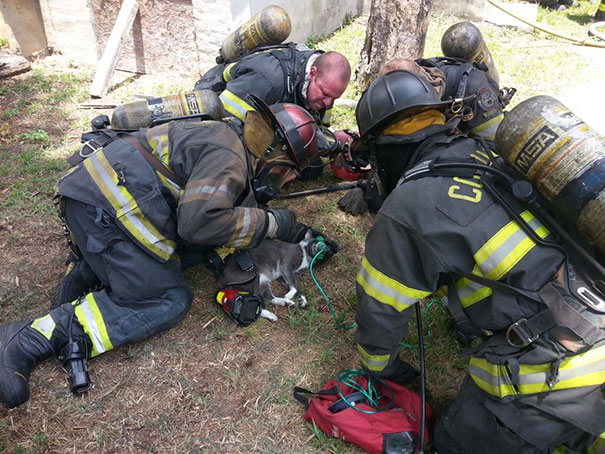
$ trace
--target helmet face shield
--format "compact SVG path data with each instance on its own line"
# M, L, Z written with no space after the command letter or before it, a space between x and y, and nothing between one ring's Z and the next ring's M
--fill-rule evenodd
M273 129L262 114L256 111L249 111L246 115L244 125L244 141L249 150L258 158L262 158L275 140L275 134Z

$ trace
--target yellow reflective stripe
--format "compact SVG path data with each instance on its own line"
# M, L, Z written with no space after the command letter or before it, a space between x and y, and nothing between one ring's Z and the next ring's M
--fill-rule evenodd
M500 123L501 123L505 115L501 114L473 128L469 131L471 135L475 135L480 136L487 140L494 140L496 132Z
M112 349L114 349L107 332L106 326L93 294L89 293L84 299L73 303L76 317L79 323L92 342L92 349L91 356L93 357Z
M431 292L419 290L408 287L385 275L371 265L365 256L364 256L357 278L357 282L364 290L366 294L383 303L393 307L398 311L402 311L421 299L431 294Z
M602 1L599 6L598 9L600 11L605 12L605 2L603 1Z
M116 217L134 237L139 243L164 260L168 260L175 251L176 243L162 236L141 211L133 197L123 185L118 185L118 176L107 159L102 152L98 152L84 161L84 165L92 178L116 212Z
M37 319L33 321L33 322L30 326L34 329L40 333L50 341L53 333L56 326L54 320L50 314Z
M225 109L232 114L242 120L244 120L247 111L255 110L254 108L238 97L234 94L227 90L225 90L221 93L220 97Z
M168 178L158 171L156 171L156 173L159 179L163 186L167 188L172 194L174 197L176 201L178 201L180 196L181 190L180 186L172 181Z
M516 395L517 393L508 376L505 366L493 364L482 358L478 358L472 357L469 362L469 373L477 386L486 392L494 396L503 397L511 395Z
M361 361L367 369L371 371L378 372L384 370L388 363L390 355L373 355L368 353L360 344L357 345L360 356Z
M490 279L500 279L526 255L536 244L525 233L515 221L510 221L478 250L474 255L475 260L484 276ZM540 223L539 223L529 211L525 211L520 215L524 220L529 223L531 228L542 238L548 235L548 230Z
M601 454L605 453L605 433L601 433L589 446L587 452L587 454Z
M462 306L466 308L488 297L493 293L491 288L466 278L461 278L457 283L457 289L459 287L458 293ZM480 271L478 274L474 269L473 274L480 275Z
M146 134L148 143L152 149L152 153L162 162L167 166L169 165L170 150L168 133L170 127L169 122L161 125L148 129Z
M228 82L232 80L232 76L230 72L232 68L236 63L229 63L225 68L223 72L223 80L226 82Z
M557 380L551 388L547 383L551 376L551 363L534 365L520 364L519 369L519 383L514 387L511 382L505 366L489 363L485 358L471 358L469 365L469 372L477 385L485 391L495 396L500 397L516 394L533 394L558 390L600 385L605 383L605 344L584 353L567 358L560 363L556 378Z
M243 213L240 212L240 216L238 218L235 230L231 238L227 243L229 247L240 248L247 246L250 242L254 234L255 230L251 227L252 221L250 211L249 209L243 209Z

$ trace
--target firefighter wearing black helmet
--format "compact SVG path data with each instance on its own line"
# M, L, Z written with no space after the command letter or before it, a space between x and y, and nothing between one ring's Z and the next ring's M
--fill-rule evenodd
M266 106L259 100L252 100L260 109L249 113L244 123L237 119L226 121L178 121L140 130L132 135L125 135L106 130L94 134L72 161L72 166L58 182L58 196L63 207L63 218L74 242L73 269L67 275L50 312L35 319L0 325L0 399L8 409L20 405L29 398L28 376L36 364L52 356L61 356L64 362L81 364L72 377L84 378L85 369L81 362L124 344L139 341L172 327L184 317L191 305L192 294L182 275L177 246L182 242L213 248L221 246L237 249L255 248L265 237L298 242L295 214L284 208L267 210L258 206L254 188L282 184L294 173L306 167L316 152L316 125L311 115L299 106L289 105Z
M427 81L409 71L394 71L378 77L360 99L356 113L359 130L375 161L378 179L387 197L366 240L365 254L357 278L357 339L362 367L375 374L395 380L407 370L398 356L399 342L406 336L412 305L438 291L457 322L486 340L471 352L468 376L452 405L441 415L435 431L434 448L440 453L553 453L557 446L564 446L575 452L604 452L600 436L605 430L605 398L601 389L605 380L605 339L602 315L574 291L585 284L581 274L559 249L538 244L488 192L481 173L443 176L428 172L424 178L412 178L436 158L498 166L476 140L453 134L456 120L446 121L444 111L453 107L443 103ZM550 231L523 205L510 199L509 204L537 240L550 238Z

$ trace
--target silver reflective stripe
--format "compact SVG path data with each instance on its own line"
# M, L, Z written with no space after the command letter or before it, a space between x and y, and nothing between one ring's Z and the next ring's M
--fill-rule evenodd
M602 373L605 369L605 360L601 360L593 363L578 367L567 369L561 368L558 373L557 378L559 382L595 373ZM520 374L519 379L519 385L540 384L546 383L550 375L550 372L537 372L535 373Z
M490 374L479 366L469 365L469 374L482 380L494 387L499 388L504 378L505 384L512 385L508 377L504 377L500 375L495 376Z
M365 266L362 266L359 271L359 276L360 274L368 285L382 294L395 300L403 306L410 306L417 302L418 298L409 297L388 286L383 284L371 276Z
M51 338L56 325L54 320L50 314L48 314L45 316L37 319L32 323L31 327L45 336L49 341Z
M250 230L251 225L251 221L250 217L249 210L245 209L243 219L242 229L237 239L233 243L233 247L237 247L241 245L246 239Z
M458 291L459 298L462 300L468 297L472 294L481 289L486 288L486 287L474 281L470 281L466 286L459 290Z
M367 368L373 371L382 371L388 364L391 355L370 355L362 346L358 344L358 351L361 357L361 360Z
M223 92L220 96L220 98L226 110L228 111L242 120L244 120L246 114L248 110L243 106L236 101L230 98Z
M94 349L100 354L106 351L105 347L103 343L101 334L92 310L87 299L83 299L79 305L75 307L80 308L86 320L88 327L88 333L90 338L94 345Z
M211 186L207 185L203 186L190 186L186 188L186 190L188 195L193 194L212 194L219 191L223 192L228 193L228 189L227 185L222 184L219 186Z
M511 235L494 251L479 265L480 269L485 277L508 256L524 239L528 238L524 231L519 228L518 230Z
M115 205L110 197L110 202L116 211L116 215L118 219L123 216L127 218L131 225L151 244L167 254L172 255L175 251L174 247L164 243L162 238L159 238L144 225L136 214L132 211L138 207L135 200L131 195L131 201L124 195L114 181L113 176L108 173L99 158L100 154L98 153L85 161L85 167L88 162L94 167L101 180L100 182L105 190L114 198ZM108 160L106 164L110 165ZM137 232L131 232L136 235Z

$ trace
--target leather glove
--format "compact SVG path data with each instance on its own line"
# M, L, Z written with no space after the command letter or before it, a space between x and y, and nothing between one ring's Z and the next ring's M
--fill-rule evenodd
M288 209L284 208L275 208L268 211L269 216L273 216L277 227L275 233L269 237L285 241L287 242L292 235L292 232L296 225L296 217L295 213Z
M373 172L369 175L366 183L363 187L364 191L364 198L369 208L373 212L378 212L382 205L386 197L385 191L378 175Z
M360 186L349 191L339 199L337 203L340 208L347 213L353 215L359 215L363 214L368 211L368 205L364 198L364 190Z

